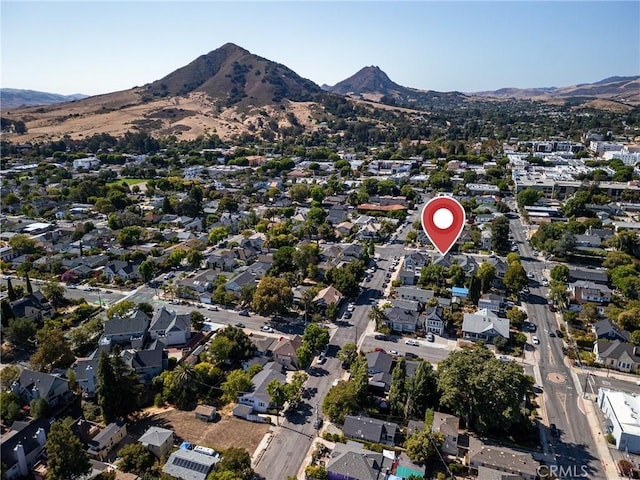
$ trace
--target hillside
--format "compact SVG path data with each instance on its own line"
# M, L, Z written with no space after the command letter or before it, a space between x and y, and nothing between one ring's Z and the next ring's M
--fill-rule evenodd
M82 99L88 96L81 94L65 95L29 90L6 88L0 88L0 109L3 111L14 108L25 106L42 105L46 105L67 102Z
M402 86L394 82L378 66L369 66L363 68L350 77L332 86L323 86L324 89L330 92L394 106L407 107L418 109L439 109L456 107L462 105L467 100L465 95L455 92L440 92L420 90Z

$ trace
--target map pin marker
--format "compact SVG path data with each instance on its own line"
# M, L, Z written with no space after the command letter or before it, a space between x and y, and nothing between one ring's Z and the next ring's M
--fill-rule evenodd
M446 196L432 198L424 207L422 213L422 225L426 235L443 257L451 248L459 237L463 229L466 218L464 207L452 197Z

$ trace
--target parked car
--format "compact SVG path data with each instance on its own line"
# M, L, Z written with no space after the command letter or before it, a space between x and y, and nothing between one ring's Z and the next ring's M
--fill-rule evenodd
M405 352L405 357L410 358L418 358L418 355L414 354L416 353L409 352Z
M274 332L273 328L266 325L265 325L260 328L261 331L269 333L273 333Z
M241 316L249 317L250 316L247 310L242 310L237 313Z
M374 339L379 340L385 341L389 339L388 338L386 335L382 334L376 334L375 336L374 334Z
M556 330L556 334L558 338L564 338L564 335L561 330Z
M410 340L406 340L405 343L407 345L414 346L418 346L420 345L418 341L409 339Z
M245 324L244 324L241 322L236 322L235 325L236 327L241 328L245 328Z
M399 352L395 350L389 350L388 353L392 355L399 355Z
M217 311L219 310L217 306L212 305L208 305L210 306L207 306L207 309L211 311Z
M553 331L550 331L549 334L550 337L554 337L555 339L556 335Z
M323 423L323 419L322 418L318 418L314 421L313 426L316 430L317 429L321 428Z
M433 334L432 333L428 333L426 339L430 342L434 342L435 340L435 338Z
M533 344L538 345L540 344L539 338L537 336L533 336L535 337L532 337Z
M324 364L326 361L326 357L322 355L318 358L317 364L320 365Z

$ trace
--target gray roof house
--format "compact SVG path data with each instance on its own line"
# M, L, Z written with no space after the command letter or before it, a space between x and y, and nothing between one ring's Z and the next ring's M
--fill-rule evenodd
M235 277L231 280L226 283L225 288L227 291L231 291L236 293L240 292L243 286L248 285L256 285L256 277L255 273L249 270L246 270Z
M429 301L434 295L433 290L427 290L417 287L398 287L396 290L397 294L400 299L411 300L420 302L425 303Z
M3 472L8 480L27 477L32 467L44 449L46 444L46 436L50 428L49 418L42 417L32 422L13 422L9 430L2 434L1 445L1 453L2 462L7 470Z
M640 347L630 343L626 343L616 340L612 342L604 340L599 340L594 343L594 352L596 362L606 367L628 372L633 372L640 369Z
M460 420L457 416L444 413L436 412L434 414L432 426L431 428L432 432L439 432L443 434L445 441L441 447L441 451L446 454L456 456L458 455L458 439Z
M625 342L630 342L630 333L627 331L620 328L608 319L604 319L593 324L592 327L592 332L596 335L597 339L618 340Z
M257 374L252 379L253 388L251 392L245 393L239 397L239 403L252 407L255 412L265 413L271 404L271 397L267 391L267 385L274 379L281 383L286 383L286 376L279 371L280 366L271 362L271 365L267 364L264 369ZM277 370L272 369L275 367Z
M163 428L152 426L137 440L139 442L158 458L163 457L170 450L173 445L174 439L174 431Z
M394 445L396 433L398 429L398 424L391 422L386 422L375 418L346 415L343 427L343 432L346 437L365 441L390 445Z
M509 320L506 318L501 318L485 308L474 313L464 313L462 329L464 339L475 341L480 340L491 343L495 337L500 336L509 340Z
M186 343L191 336L191 323L189 314L176 314L174 310L169 310L163 305L153 316L149 329L149 333L152 339L160 339L166 346L179 345Z
M330 479L353 480L378 480L385 478L386 470L392 467L393 460L385 457L381 453L377 453L372 451L357 449L357 451L339 451L334 450L327 464L327 471Z
M178 449L171 454L164 467L163 472L176 478L182 480L205 480L210 472L219 461L220 459L219 455L211 456L191 450Z
M15 318L27 318L39 321L41 321L45 318L51 318L55 315L55 311L52 306L40 291L34 291L33 294L27 296L16 300L10 303L11 309Z
M390 327L393 331L404 332L413 332L422 327L422 320L421 316L417 311L395 307L392 307L384 310L385 319L384 323Z
M131 343L134 348L140 348L143 342L150 324L150 319L143 311L136 309L128 315L124 317L115 316L111 319L107 319L104 324L104 331L99 341L100 348L106 348L109 352L113 344L122 344Z
M45 399L50 406L53 407L64 403L72 397L68 384L68 380L55 375L24 369L18 379L14 381L11 387L12 392L18 395L27 403L35 399L41 398Z
M439 306L433 307L427 307L425 314L424 322L424 326L425 332L431 332L438 335L442 336L445 332L446 322L444 319L444 311L443 307Z

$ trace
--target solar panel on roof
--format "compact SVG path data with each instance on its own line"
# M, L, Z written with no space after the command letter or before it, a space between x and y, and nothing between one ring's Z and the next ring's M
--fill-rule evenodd
M206 465L198 463L188 459L178 457L174 457L173 464L181 468L183 468L201 473L207 473L210 467Z

